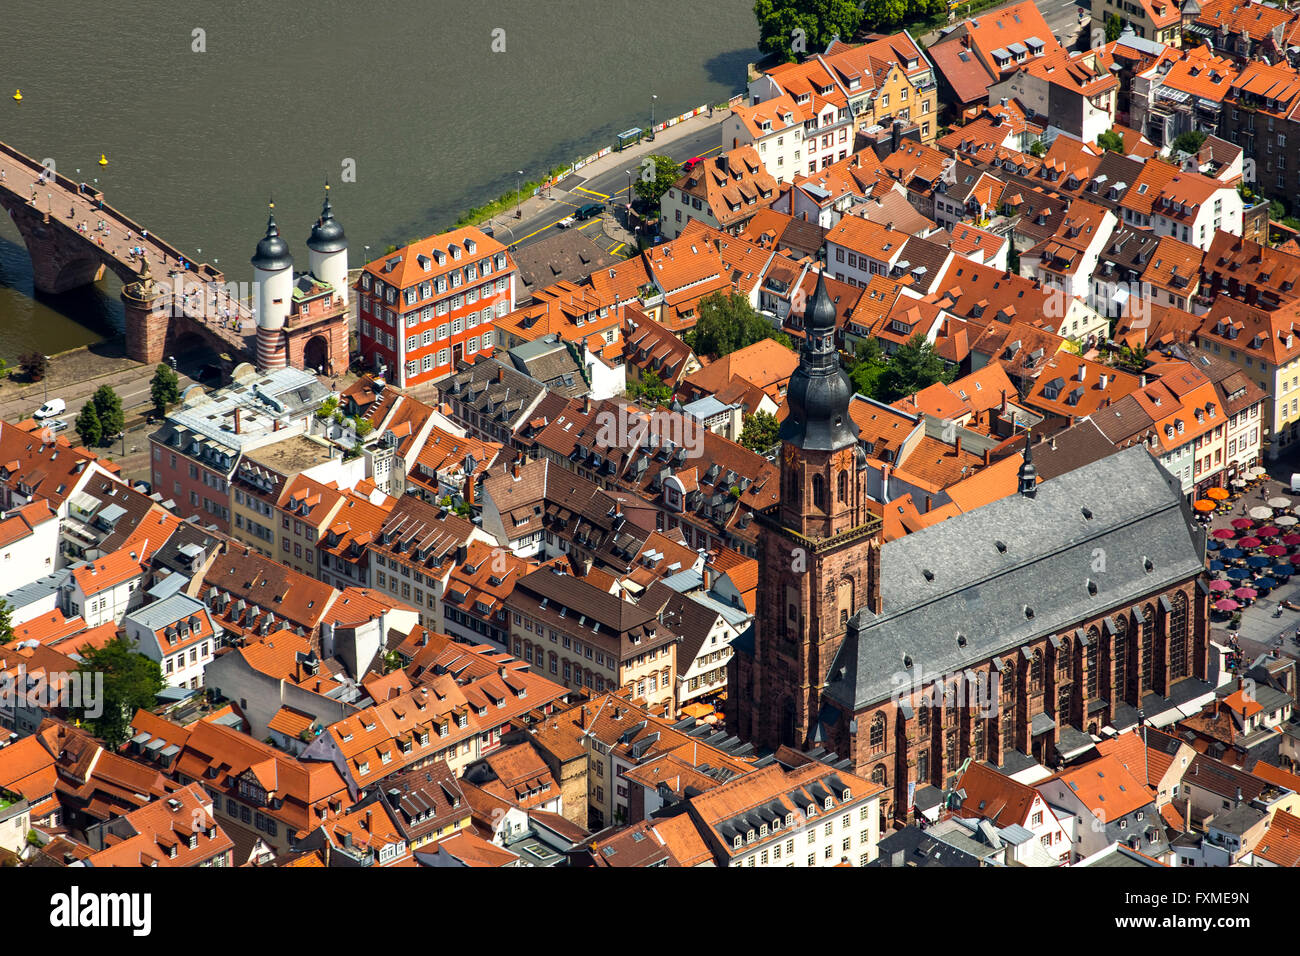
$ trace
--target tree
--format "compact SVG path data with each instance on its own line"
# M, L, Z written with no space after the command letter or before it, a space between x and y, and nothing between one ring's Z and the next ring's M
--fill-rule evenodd
M20 366L29 381L35 382L43 380L47 372L48 364L47 358L43 352L33 351L19 356L19 362Z
M125 418L120 397L116 393L111 386L103 385L95 393L92 400L102 431L101 441L106 442L111 440L123 431L125 423Z
M6 601L0 598L0 644L5 644L12 640L14 635L12 623L12 615L13 607Z
M137 711L155 706L157 694L166 686L159 663L135 651L135 643L120 636L101 647L85 646L79 652L84 660L79 669L84 676L82 686L90 686L89 675L102 674L102 700L85 700L78 714L86 722L92 733L115 748L129 738L128 728Z
M99 444L103 436L103 429L93 401L85 404L75 421L74 428L83 444L88 447L93 447Z
M895 351L880 378L879 383L883 401L892 402L904 396L912 394L937 382L951 382L955 376L954 372L933 350L933 345L918 332Z
M642 374L639 381L634 383L629 390L630 396L637 401L655 408L669 404L672 398L672 390L668 384L663 382L661 378L655 370L651 369Z
M151 383L151 396L156 413L161 417L165 413L168 406L178 401L180 397L179 378L176 372L164 363L160 363L157 367Z
M760 30L759 48L763 53L777 56L783 62L794 62L800 54L806 55L824 50L834 35L847 42L852 38L863 18L863 12L856 0L755 0L754 11ZM868 0L868 6L878 5L874 0Z
M739 442L743 446L754 452L762 453L766 451L778 442L779 423L774 415L762 411L758 411L751 415L745 416Z
M1031 154L1036 157L1041 157L1045 155L1048 149L1042 140L1037 140L1031 145L1030 150Z
M878 397L880 379L885 370L886 365L879 341L873 336L858 342L854 357L848 362L848 375L857 392L872 398Z
M1118 14L1112 12L1105 17L1105 38L1107 43L1117 40L1122 32L1123 24Z
M1098 145L1107 150L1118 153L1123 154L1124 148L1123 137L1113 128L1099 135L1097 141Z
M635 188L637 195L647 203L653 206L658 204L662 196L680 177L680 165L669 157L653 153L642 160L639 177L636 181ZM652 172L651 178L645 178Z
M1196 130L1190 130L1177 136L1172 144L1174 149L1185 153L1196 154L1205 140L1207 135L1204 131Z
M699 305L699 316L695 328L685 336L685 341L699 355L719 357L769 337L786 348L792 347L789 337L778 331L764 318L756 313L744 296L733 291L729 293L718 291L702 298Z

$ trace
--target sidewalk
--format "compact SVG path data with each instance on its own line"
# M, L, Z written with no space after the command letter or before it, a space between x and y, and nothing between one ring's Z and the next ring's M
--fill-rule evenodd
M119 342L109 341L61 353L50 358L45 378L37 383L26 382L21 371L14 372L15 377L0 379L0 419L15 421L28 417L49 397L62 397L71 407L77 399L85 399L103 384L116 386L137 380L145 367L125 356Z
M590 163L570 175L586 179L590 179L613 170L620 170L628 168L644 156L660 152L668 145L682 138L703 132L711 126L720 125L729 113L728 109L714 109L711 117L708 111L683 121L658 133L653 141L644 139L639 143L620 152L615 151Z
M658 153L676 141L707 130L711 126L720 125L729 112L725 109L714 109L712 117L706 112L681 122L658 133L654 141L645 140L620 152L616 151L589 163L535 196L530 197L521 203L522 216L517 221L527 223L533 218L548 212L555 203L566 198L574 187L603 174L638 166L642 158L653 153ZM512 224L516 221L511 214L497 215L494 220L505 220Z

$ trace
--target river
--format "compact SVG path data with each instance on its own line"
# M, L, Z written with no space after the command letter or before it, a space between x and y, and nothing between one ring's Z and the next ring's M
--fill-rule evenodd
M448 227L463 211L515 188L518 169L529 179L609 143L624 128L649 125L652 100L657 121L705 103L719 103L744 86L746 63L758 57L752 0L461 0L285 3L241 0L60 5L10 0L0 27L0 139L78 179L97 179L108 202L197 260L211 262L237 282L251 279L250 256L264 229L269 197L299 269L307 267L306 241L329 177L335 214L347 230L353 267L385 247ZM13 222L0 215L0 359L35 348L50 353L103 340L122 328L115 278L60 297L33 296L30 262Z

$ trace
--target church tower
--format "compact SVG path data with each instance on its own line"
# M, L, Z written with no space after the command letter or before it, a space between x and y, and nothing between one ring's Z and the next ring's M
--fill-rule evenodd
M826 290L824 273L819 273L813 298L805 314L806 337L787 391L788 411L780 430L780 503L759 516L759 607L752 655L738 655L731 697L736 699L734 730L761 746L808 746L825 740L819 724L822 685L851 618L861 610L880 611L880 519L868 510L867 464L849 408L854 389L840 366L835 346L835 309Z

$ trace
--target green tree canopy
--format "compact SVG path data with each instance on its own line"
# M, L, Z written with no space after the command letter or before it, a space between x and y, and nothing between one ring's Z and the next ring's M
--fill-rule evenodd
M1113 12L1106 16L1105 21L1105 38L1107 43L1117 40L1122 32L1123 24L1118 14Z
M657 204L662 196L680 177L680 165L669 157L657 154L653 154L643 158L637 174L635 189L638 197L650 204Z
M92 400L102 429L102 441L107 442L122 432L125 424L125 418L120 397L109 385L103 385L95 393Z
M846 42L851 40L864 16L862 8L853 0L755 0L754 11L760 29L759 48L764 53L778 56L783 62L793 62L801 56L823 51L836 34ZM867 0L867 7L884 6L906 6L905 0Z
M1172 144L1175 150L1193 154L1197 153L1208 135L1204 131L1196 130L1190 130L1177 136Z
M1122 154L1124 148L1123 137L1112 128L1099 135L1097 141L1098 145L1107 150Z
M99 444L103 436L103 429L93 401L85 403L75 422L74 428L83 444L90 448Z
M744 296L734 291L727 293L719 291L702 298L699 305L699 316L695 328L684 336L686 342L698 355L720 357L769 337L787 348L791 347L790 337L774 329L770 322L756 312Z
M1033 156L1037 157L1041 157L1045 155L1047 151L1047 145L1041 140L1036 140L1031 144L1030 151Z
M877 399L880 386L880 379L886 368L884 356L879 341L873 336L859 342L854 355L847 363L849 377L857 392Z
M99 648L87 646L80 650L83 662L79 669L82 674L103 673L103 700L84 702L98 707L80 707L78 712L93 734L115 747L128 740L128 727L137 710L153 707L158 693L166 686L159 663L135 651L133 642L120 636ZM83 678L83 683L90 688L96 686Z
M12 620L12 615L13 607L6 601L0 598L0 644L5 644L12 640L14 635Z
M165 413L168 406L178 401L180 397L179 378L176 372L164 363L160 363L156 368L151 384L151 396L156 413L161 416Z
M661 378L655 370L651 369L643 373L638 381L632 384L628 390L630 397L641 403L655 408L668 405L672 399L672 389Z
M891 355L887 366L879 379L879 385L882 395L878 396L882 401L891 402L927 387L936 382L951 382L955 376L955 371L934 353L933 345L918 332Z
M32 351L19 356L19 364L21 368L31 382L41 381L46 376L48 365L47 358L42 351Z
M742 446L759 453L764 452L778 442L779 423L775 416L762 410L750 415L745 416L739 442Z

